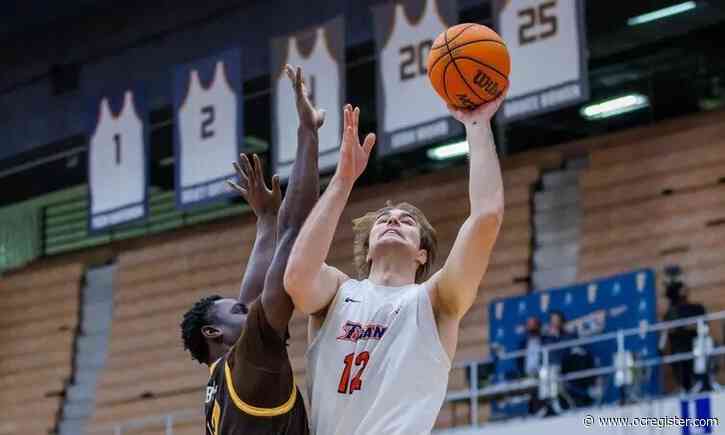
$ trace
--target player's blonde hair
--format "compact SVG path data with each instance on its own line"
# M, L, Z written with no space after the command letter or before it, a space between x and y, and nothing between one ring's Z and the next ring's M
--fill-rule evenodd
M406 202L394 204L388 199L386 206L376 211L370 212L352 221L354 236L354 263L359 279L367 278L370 272L371 262L366 260L369 250L370 233L376 220L381 214L394 209L404 210L412 215L418 223L420 232L420 248L427 251L427 262L421 265L416 272L415 283L421 283L429 277L431 269L435 261L437 252L437 235L435 230L421 211L416 207Z

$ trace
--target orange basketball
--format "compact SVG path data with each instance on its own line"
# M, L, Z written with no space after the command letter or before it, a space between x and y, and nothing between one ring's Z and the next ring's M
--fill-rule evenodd
M436 92L449 104L459 108L472 109L499 96L508 87L508 76L510 72L510 57L505 43L499 35L487 26L473 23L464 23L451 27L437 37L433 43L427 61L428 76Z

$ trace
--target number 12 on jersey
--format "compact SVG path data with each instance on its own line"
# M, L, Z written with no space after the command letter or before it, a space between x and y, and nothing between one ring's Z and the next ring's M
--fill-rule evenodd
M361 389L362 385L362 375L369 361L369 351L364 351L356 355L352 352L344 357L344 366L338 389L338 393L343 394L351 394L355 391ZM354 377L350 380L351 373L353 364L359 368Z

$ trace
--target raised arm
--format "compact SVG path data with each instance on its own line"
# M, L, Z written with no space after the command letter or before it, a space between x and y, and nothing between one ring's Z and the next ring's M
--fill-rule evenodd
M286 194L279 211L277 226L277 241L272 260L265 277L263 290L258 303L253 304L248 313L245 330L240 336L229 359L233 386L241 400L258 400L260 391L264 389L268 401L281 405L263 409L270 417L288 412L298 398L286 349L289 321L295 308L283 287L284 270L295 238L319 194L318 153L318 129L323 125L324 113L314 108L309 100L299 67L296 71L286 65L286 72L294 87L296 95L296 105L300 120L296 158L293 165Z
M277 213L280 206L281 194L278 176L272 177L272 190L266 186L263 176L263 169L258 156L254 154L251 164L246 155L242 154L240 158L240 163L234 162L234 166L239 178L239 184L232 181L227 181L230 187L238 192L247 201L257 218L255 240L240 287L239 301L248 306L261 294L264 284L265 276L272 260L275 248L277 220Z
M490 255L499 232L503 217L504 199L501 171L495 148L490 122L503 99L503 95L496 100L469 112L465 112L452 109L453 116L465 125L470 151L469 193L470 205L470 214L460 229L447 260L442 268L432 279L431 298L436 314L456 321L460 320L472 305L476 297L478 288L488 266Z
M295 102L299 117L297 156L292 169L286 194L279 212L277 233L278 238L273 260L266 277L262 299L262 303L268 322L283 338L294 309L292 301L284 289L284 275L293 245L307 217L319 196L318 144L319 140L318 130L324 123L324 112L315 108L310 101L300 67L296 71L288 65L285 71L294 88L296 98Z
M292 250L284 278L285 288L298 309L307 314L313 314L322 311L329 305L342 282L347 279L346 275L337 269L325 264L338 223L355 182L364 170L375 142L375 135L371 133L366 136L363 145L360 144L358 133L359 109L346 105L344 109L344 128L339 161L336 172L326 190L306 220Z

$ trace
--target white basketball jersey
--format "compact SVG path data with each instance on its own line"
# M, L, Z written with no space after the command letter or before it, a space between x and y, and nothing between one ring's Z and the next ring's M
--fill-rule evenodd
M390 132L447 117L449 113L445 105L432 88L425 69L428 55L433 39L447 28L437 9L435 0L425 0L425 10L419 22L413 24L408 21L402 4L396 3L394 7L395 13L393 29L385 47L381 51L382 84L385 98L384 123L384 132Z
M319 132L319 166L321 170L335 167L338 158L337 153L341 140L341 105L339 65L329 52L325 42L325 32L323 27L317 29L314 46L309 57L304 57L298 50L295 36L288 38L288 52L287 63L295 67L300 66L303 71L305 81L316 107L326 110L325 121ZM296 157L298 116L295 106L295 95L291 83L283 74L276 84L277 100L275 106L276 126L276 171L283 179L288 177L291 171L291 166Z
M142 121L135 108L133 93L126 90L123 100L123 105L118 116L113 116L108 98L103 98L100 103L100 114L96 129L90 138L90 152L89 178L92 201L91 215L93 215L144 202L146 191L145 168L146 164ZM93 225L93 227L100 227L110 223ZM127 216L132 218L141 216Z
M181 187L187 187L210 182L233 175L232 162L237 161L238 139L238 104L237 97L226 76L224 65L220 60L215 67L213 80L207 89L203 89L196 69L191 70L188 95L178 111L181 153L180 164L180 179Z
M307 355L308 389L310 400L310 430L317 435L411 435L428 434L432 429L445 396L451 364L440 340L428 292L423 286L414 284L402 287L376 286L368 280L360 281L350 279L342 285L329 308L325 321L310 345Z

